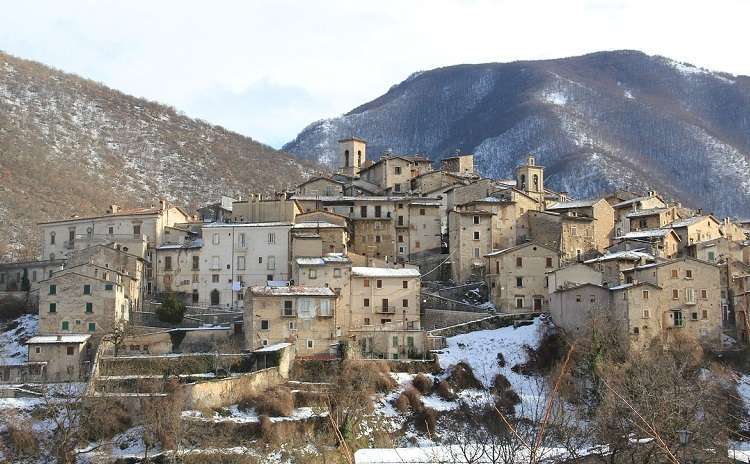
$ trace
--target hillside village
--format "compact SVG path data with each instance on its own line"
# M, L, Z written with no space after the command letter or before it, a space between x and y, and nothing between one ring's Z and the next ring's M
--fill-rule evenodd
M155 417L153 404L175 398L178 422L191 425L259 424L261 437L266 427L317 419L317 426L343 430L342 401L320 400L319 396L343 388L341 378L332 381L331 366L354 366L336 375L368 376L362 391L380 398L368 420L387 418L411 435L381 447L372 433L349 462L378 462L369 448L416 448L444 453L461 445L434 431L435 411L453 411L491 394L500 402L516 390L516 409L528 405L528 398L552 394L532 395L526 356L554 332L572 343L603 323L631 356L655 349L677 353L687 338L708 353L740 353L748 343L750 296L750 222L686 208L655 191L615 191L601 198L579 199L546 187L544 165L531 153L510 179L488 179L476 173L472 154L457 153L442 159L438 168L425 155L385 152L373 158L366 141L355 137L339 140L337 172L310 179L290 191L221 198L194 211L160 200L131 209L114 204L100 215L64 217L37 225L43 248L38 261L0 264L0 296L33 309L12 330L25 329L14 349L4 348L0 362L0 393L41 402L49 392L34 385L79 385L78 398L104 399L133 417ZM264 413L259 396L282 398L294 395L294 409ZM180 449L180 441L160 436L152 452ZM473 367L474 384L461 392L457 374ZM62 454L99 453L77 442ZM405 409L420 417L407 426L399 412ZM547 457L582 462L558 449ZM259 401L248 412L240 407L249 397ZM417 388L424 397L421 402L408 396ZM337 432L334 443L348 443L343 432ZM212 446L233 447L212 437ZM136 454L149 451L143 438ZM509 383L500 390L497 376ZM273 433L293 435L291 428ZM448 460L440 462L505 462Z

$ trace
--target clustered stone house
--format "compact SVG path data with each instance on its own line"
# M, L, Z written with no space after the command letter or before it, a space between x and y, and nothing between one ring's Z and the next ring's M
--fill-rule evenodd
M384 153L377 161L368 160L366 142L355 137L339 141L339 172L329 177L313 177L290 192L236 199L225 197L192 215L165 202L146 208L123 209L113 204L103 216L69 218L41 224L43 261L0 266L0 290L16 288L25 274L40 302L39 336L30 341L29 362L44 365L51 377L77 377L99 339L120 325L128 324L145 302L173 292L191 306L236 314L243 319L244 340L248 350L283 341L293 342L300 356L322 357L341 356L343 348L363 356L398 358L421 355L427 347L422 323L420 266L426 273L444 267L455 282L485 282L489 299L500 313L550 312L557 324L574 335L605 319L637 348L658 341L668 344L680 332L718 346L722 332L735 327L738 339L747 340L750 299L750 253L745 234L750 224L719 219L669 203L653 191L640 195L619 191L602 198L576 200L546 187L544 167L531 155L516 169L514 179L484 179L474 171L473 155L459 153L445 159L437 171L425 156Z

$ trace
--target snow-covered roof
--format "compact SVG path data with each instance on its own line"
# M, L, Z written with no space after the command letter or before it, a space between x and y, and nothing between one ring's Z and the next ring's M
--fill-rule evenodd
M632 205L634 203L636 203L647 199L651 197L648 196L639 196L641 197L637 197L627 200L621 202L613 205L613 208L617 209L620 208Z
M335 292L331 289L327 287L316 287L294 286L275 287L265 286L254 286L249 289L253 295L264 296L322 296L326 297L331 296L336 296Z
M292 224L288 222L264 222L260 223L212 223L203 225L203 228L222 228L245 227L274 227L291 226Z
M59 344L82 343L87 341L92 336L85 334L67 334L65 335L54 335L36 336L29 339L26 343L29 344Z
M292 226L294 230L295 229L307 229L328 228L343 228L346 226L331 223L327 222L304 222L302 223L298 223Z
M366 267L352 267L352 276L359 277L398 277L402 278L407 277L420 277L420 273L418 269L402 268L388 268Z
M591 207L600 200L598 199L592 199L590 200L580 200L559 202L552 205L546 208L548 210L569 209L578 208Z
M645 217L659 214L668 211L672 208L668 207L662 207L664 208L659 208L643 209L632 212L627 214L626 217L630 218L641 217Z
M602 262L614 260L621 260L638 261L642 259L652 261L655 259L653 255L643 252L639 250L625 250L606 254L600 257L584 261L586 264L598 262Z
M650 238L657 238L666 236L673 232L671 228L664 228L660 229L648 229L637 231L632 231L625 234L617 238L633 239Z
M345 264L350 262L349 258L343 255L334 254L332 255L326 255L322 257L298 257L294 259L296 263L301 266L323 266L327 264Z
M554 250L534 242L525 242L514 246L499 250L491 252L483 256L487 257L496 256L527 247L532 245L537 247L546 249L554 253Z
M279 351L283 349L292 345L291 343L285 342L280 342L282 343L278 343L266 346L262 348L254 350L256 352L272 352Z
M186 243L174 244L164 244L156 248L158 250L167 250L188 249L195 249L203 247L203 239L196 239Z
M609 289L614 291L629 288L634 286L634 283L625 283L627 284L623 284L616 286L610 287Z
M706 219L711 218L711 216L695 216L688 218L683 219L679 219L673 222L666 227L676 228L687 227L698 223Z

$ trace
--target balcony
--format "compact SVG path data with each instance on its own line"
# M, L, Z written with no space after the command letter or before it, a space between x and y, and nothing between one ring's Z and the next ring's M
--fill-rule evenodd
M396 310L396 309L395 305L382 305L377 307L376 308L376 312L380 313L391 314L395 314Z

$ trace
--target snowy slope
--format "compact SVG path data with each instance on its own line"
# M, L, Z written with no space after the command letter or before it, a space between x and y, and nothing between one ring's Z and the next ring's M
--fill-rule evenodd
M8 323L0 324L0 365L5 364L19 364L27 361L27 347L23 344L26 340L36 334L38 330L38 315L26 314Z

